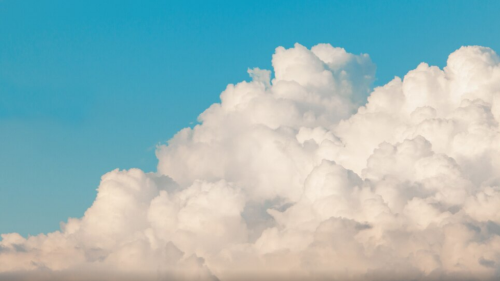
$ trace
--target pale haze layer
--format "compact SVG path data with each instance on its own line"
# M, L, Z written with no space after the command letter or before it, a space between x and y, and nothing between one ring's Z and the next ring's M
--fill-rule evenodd
M2 234L0 244L0 277L15 280L104 280L144 278L155 280L186 279L192 280L291 279L306 280L491 280L500 278L500 59L492 49L477 46L463 47L451 54L444 69L422 63L408 74L370 92L370 86L375 77L375 66L368 55L355 55L327 44L320 44L309 49L297 44L291 49L277 48L272 60L273 70L249 69L252 81L229 85L221 95L221 102L210 107L199 116L199 125L181 130L167 144L157 147L158 173L145 173L138 169L111 171L103 176L94 202L82 218L70 218L59 231L25 238L16 233Z

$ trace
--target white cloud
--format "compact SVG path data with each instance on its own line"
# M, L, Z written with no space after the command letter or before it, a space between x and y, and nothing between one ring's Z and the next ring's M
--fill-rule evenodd
M221 96L221 103L213 105L199 116L200 125L182 130L157 150L158 172L147 174L139 170L113 171L103 176L95 202L80 219L69 219L59 231L25 238L17 234L3 234L0 243L0 277L16 280L66 278L121 278L141 275L151 279L267 279L396 280L405 279L428 280L495 279L500 277L500 157L500 59L491 49L480 47L463 47L451 54L444 70L423 63L406 75L368 93L376 69L368 56L349 54L343 49L324 44L309 49L297 44L291 50L279 47L273 57L274 80L269 70L253 69L248 71L253 80L228 86ZM363 96L368 95L366 104L359 106Z

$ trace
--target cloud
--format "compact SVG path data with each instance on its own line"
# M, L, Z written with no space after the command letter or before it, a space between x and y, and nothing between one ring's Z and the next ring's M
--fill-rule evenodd
M256 68L248 71L253 81L229 85L221 95L221 102L211 106L199 116L199 125L181 130L166 144L157 148L158 170L155 174L135 169L125 171L115 170L103 176L95 201L82 218L71 218L56 232L24 238L17 234L3 234L0 243L0 278L16 280L63 280L122 279L126 278L218 280L264 279L311 280L492 280L500 277L500 137L500 59L492 49L481 47L463 47L451 54L444 70L422 63L402 79L398 78L370 92L376 69L368 55L355 55L323 43L310 49L297 44L291 49L277 48L273 58L273 72Z

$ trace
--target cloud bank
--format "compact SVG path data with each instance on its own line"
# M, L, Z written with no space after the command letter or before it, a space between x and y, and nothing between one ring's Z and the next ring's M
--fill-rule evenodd
M296 43L292 49L277 48L272 60L273 72L256 68L248 71L253 81L229 85L221 95L221 102L211 106L199 116L200 125L179 131L167 144L157 147L158 172L146 173L137 169L111 171L103 176L94 202L82 218L70 218L59 231L25 238L16 233L2 234L0 244L0 278L15 280L126 280L138 277L156 280L239 280L243 279L330 280L487 280L500 278L500 60L492 49L481 47L463 47L451 54L444 69L422 63L408 74L370 92L376 69L368 55L354 55L325 43L308 49Z

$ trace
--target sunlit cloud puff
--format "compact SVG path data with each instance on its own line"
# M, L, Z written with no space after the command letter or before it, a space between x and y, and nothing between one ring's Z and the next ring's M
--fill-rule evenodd
M354 55L325 43L308 49L297 44L291 49L277 48L272 60L273 70L249 69L252 81L228 85L221 95L221 102L211 106L199 116L199 125L181 130L166 144L157 148L158 172L149 174L137 169L111 171L103 176L94 202L81 219L71 218L58 231L25 238L15 233L3 234L0 244L0 278L16 280L85 280L149 278L153 280L235 280L248 279L293 280L490 280L500 278L500 60L492 49L477 46L463 47L451 54L444 69L423 63L407 74L371 91L376 69L368 55Z

